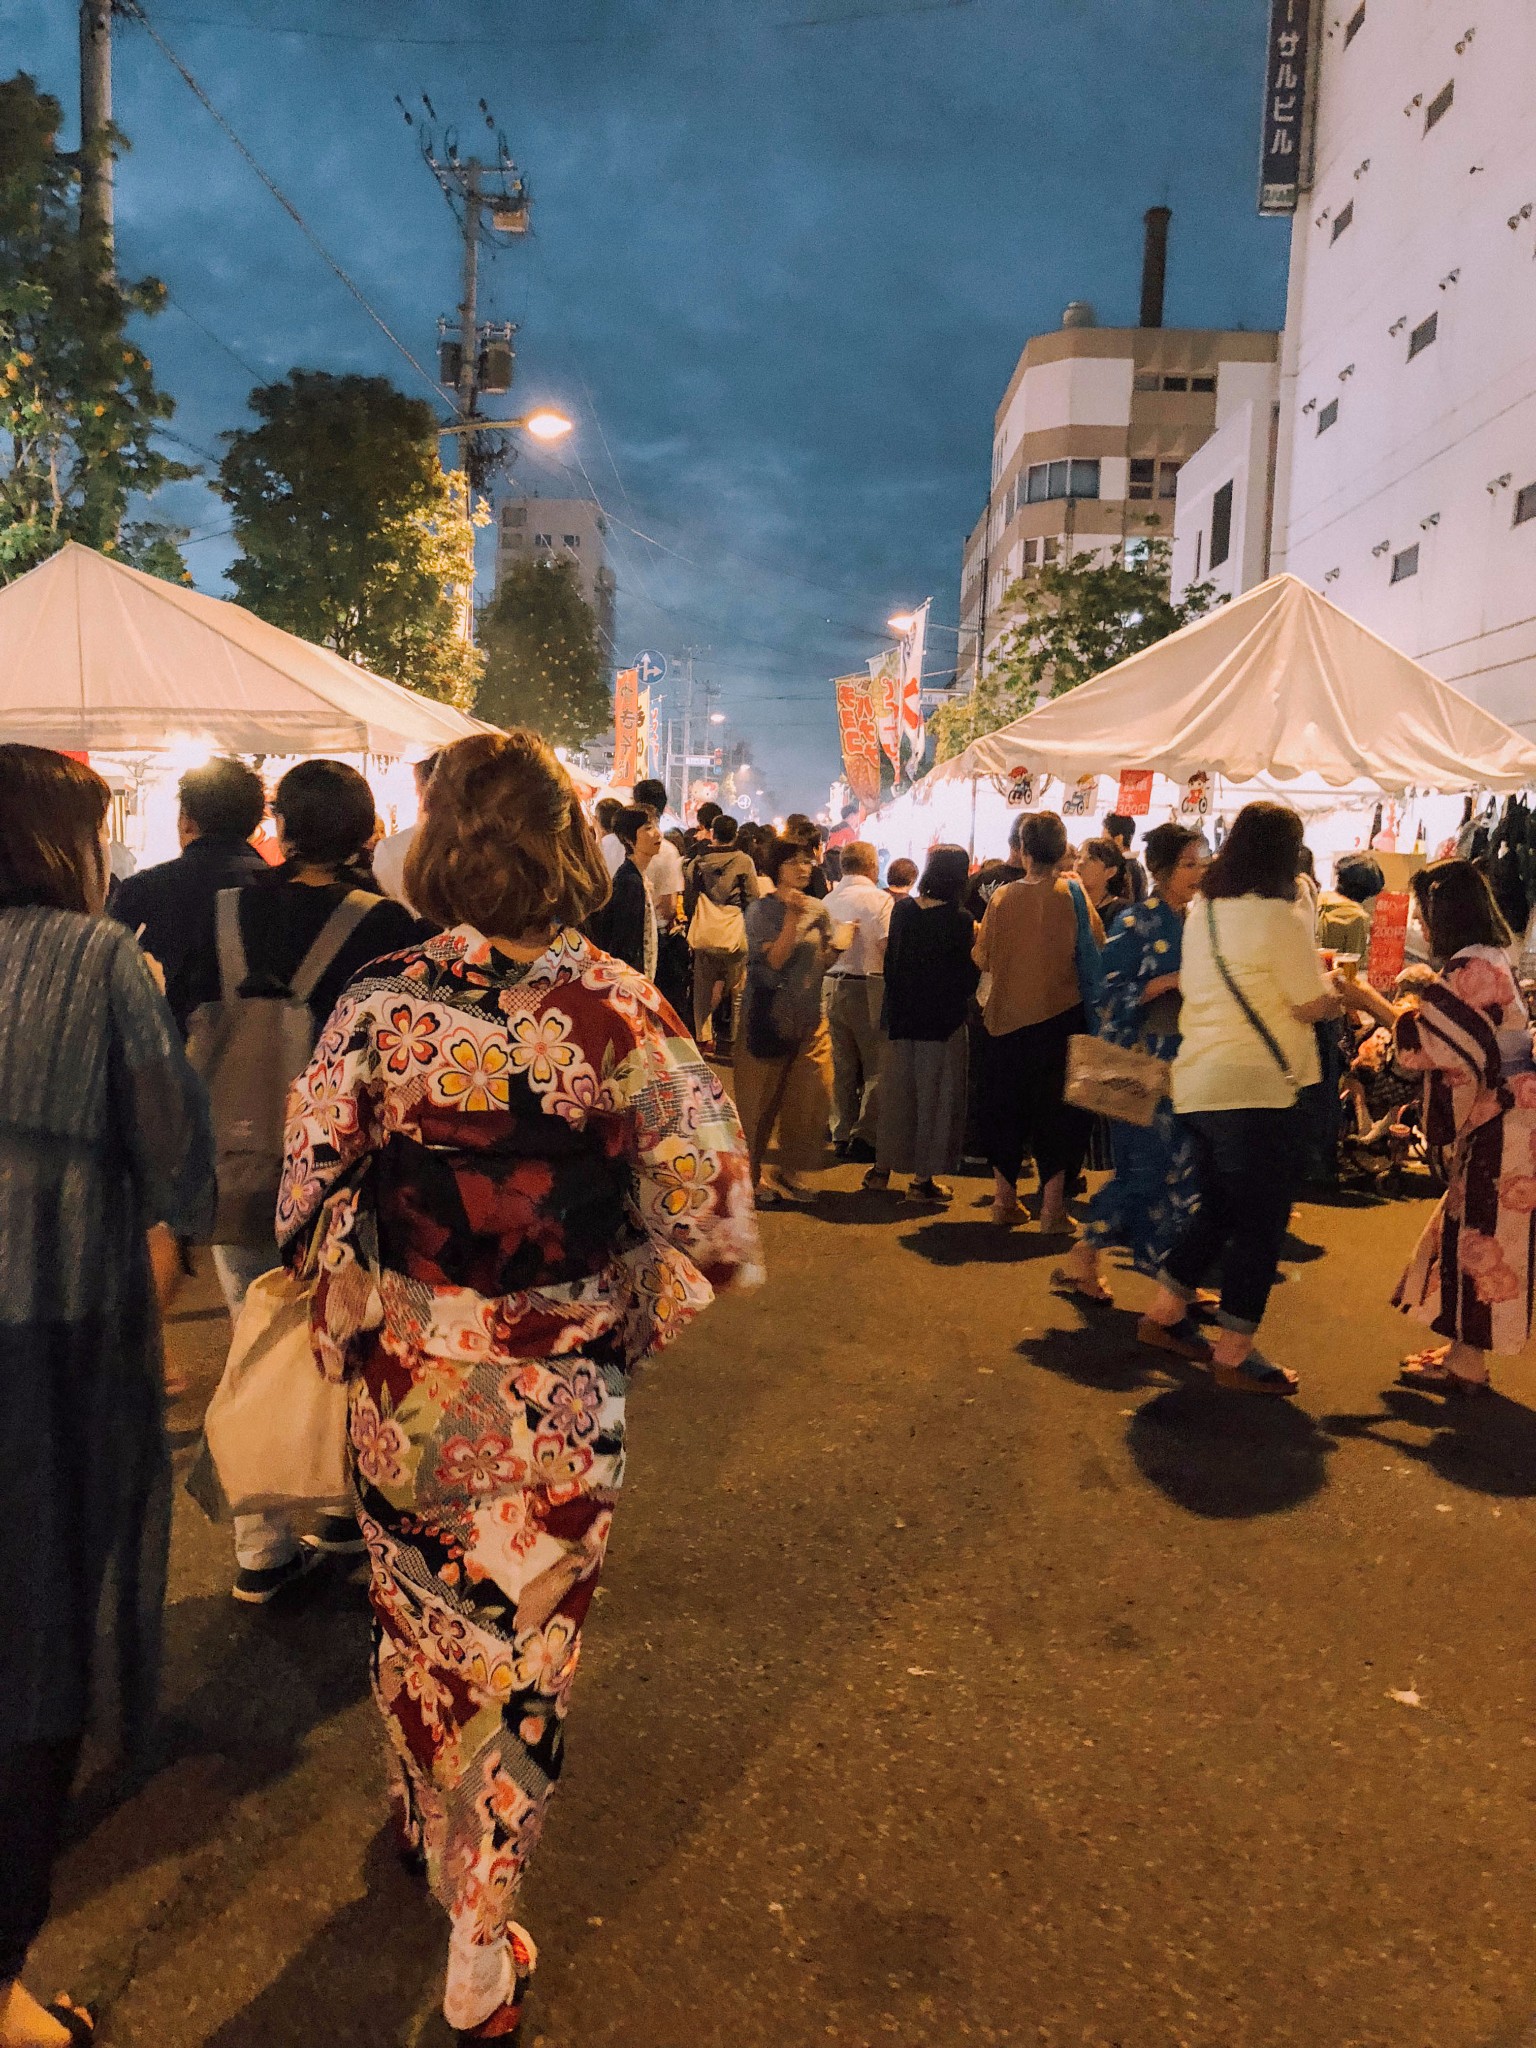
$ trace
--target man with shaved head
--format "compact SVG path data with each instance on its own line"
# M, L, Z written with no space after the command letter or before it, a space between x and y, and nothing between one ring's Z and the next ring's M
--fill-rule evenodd
M827 975L828 1019L834 1066L832 1143L841 1156L869 1161L875 1157L877 1086L885 1039L881 1024L884 990L884 959L894 899L878 886L878 854L872 843L855 840L842 848L842 877L825 901L835 932L850 927L853 936Z

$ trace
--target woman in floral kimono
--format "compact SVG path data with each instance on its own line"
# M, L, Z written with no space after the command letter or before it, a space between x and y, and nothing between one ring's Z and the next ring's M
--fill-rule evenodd
M1529 1342L1536 1229L1536 1078L1530 1021L1505 951L1511 936L1479 871L1467 862L1447 858L1415 875L1411 886L1439 972L1414 1003L1395 1008L1368 988L1343 992L1354 1006L1393 1026L1399 1063L1425 1075L1425 1130L1430 1142L1450 1149L1449 1189L1421 1237L1394 1295L1394 1304L1449 1341L1403 1360L1402 1382L1445 1394L1486 1394L1489 1390L1488 1353L1517 1354Z
M393 1790L403 1842L452 1920L444 2015L469 2039L513 2034L536 1950L512 1914L561 1764L564 1717L623 1472L628 1374L732 1281L755 1277L758 1248L746 1152L735 1114L676 1017L638 973L596 949L576 928L607 891L606 866L564 771L542 740L518 732L463 740L441 756L405 876L411 900L445 935L374 964L349 985L292 1097L278 1228L291 1260L318 1276L311 1322L322 1369L351 1379L351 1436L375 1613L374 1688L393 1750Z
M1144 847L1154 887L1146 900L1123 911L1102 952L1105 992L1099 1015L1099 1035L1115 1045L1142 1050L1170 1064L1179 1049L1178 984L1185 915L1210 858L1201 833L1170 822L1152 829ZM1170 1099L1164 1099L1148 1128L1119 1121L1112 1124L1113 1172L1090 1203L1086 1236L1051 1277L1058 1291L1107 1305L1114 1299L1100 1268L1101 1251L1116 1244L1130 1252L1133 1269L1155 1279L1198 1200L1194 1158L1188 1135L1179 1130Z

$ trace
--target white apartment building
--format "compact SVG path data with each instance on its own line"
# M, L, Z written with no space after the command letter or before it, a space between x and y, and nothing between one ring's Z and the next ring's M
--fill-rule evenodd
M510 564L531 558L553 559L565 556L574 562L583 596L596 614L599 639L607 662L614 659L616 580L606 560L606 521L597 502L587 499L559 500L535 495L503 502L498 513L496 572L497 587Z
M1151 535L1173 540L1176 495L1184 468L1222 424L1261 413L1268 434L1279 338L1272 332L1164 328L1161 321L1168 213L1159 207L1148 214L1140 326L1099 327L1092 308L1077 301L1066 309L1061 329L1028 340L994 418L991 488L986 509L964 545L957 683L964 690L976 672L978 647L990 655L1006 625L1002 603L1007 587L1031 570L1079 553L1118 553Z
M1218 434L1179 478L1174 585L1210 572L1217 495L1228 491L1234 535L1221 585L1234 591L1287 569L1517 728L1536 732L1536 4L1531 0L1315 0L1311 172L1293 221L1287 311L1271 450L1257 418Z

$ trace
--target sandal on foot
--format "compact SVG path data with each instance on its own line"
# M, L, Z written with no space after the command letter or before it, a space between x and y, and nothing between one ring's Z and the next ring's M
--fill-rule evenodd
M1161 1350L1194 1363L1209 1364L1211 1356L1210 1346L1187 1315L1174 1325L1161 1324L1149 1316L1141 1316L1137 1326L1137 1339L1143 1346Z
M866 1192L888 1192L890 1180L890 1170L873 1165L862 1175L861 1188Z
M1289 1397L1297 1394L1299 1383L1296 1375L1287 1369L1276 1366L1255 1353L1251 1353L1237 1364L1212 1363L1212 1376L1217 1387L1225 1390L1268 1396Z
M62 1994L59 1998L45 2006L44 2010L69 2032L71 2048L85 2048L96 2039L95 2019L88 2009L77 2006Z
M1026 1221L1025 1212L1022 1206L1017 1203L1006 1205L994 1201L990 1206L990 1218L993 1223L1003 1227L1012 1227Z
M1473 1379L1454 1372L1435 1354L1425 1354L1422 1363L1416 1358L1404 1359L1398 1373L1399 1384L1447 1395L1475 1398L1489 1396L1493 1390L1488 1379Z
M1064 1211L1048 1216L1043 1213L1039 1220L1039 1231L1044 1236L1074 1241L1082 1236L1082 1227L1068 1212Z
M948 1205L953 1198L953 1189L931 1177L913 1179L909 1191L910 1199L937 1205Z
M1113 1305L1114 1297L1108 1285L1102 1279L1090 1284L1073 1274L1066 1267L1056 1267L1051 1271L1050 1284L1054 1291L1097 1305Z

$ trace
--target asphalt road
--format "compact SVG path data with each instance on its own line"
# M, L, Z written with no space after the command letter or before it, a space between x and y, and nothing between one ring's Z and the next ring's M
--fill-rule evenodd
M1497 1400L1453 1407L1390 1386L1408 1327L1383 1304L1426 1209L1419 1203L1301 1209L1265 1346L1304 1377L1298 1404L1220 1396L1136 1351L1131 1310L1146 1286L1122 1277L1123 1308L1082 1311L1050 1295L1046 1247L981 1219L975 1180L945 1219L858 1192L843 1169L817 1215L770 1215L768 1288L719 1303L635 1388L630 1475L572 1709L567 1773L523 1903L544 1955L525 2038L536 2048L864 2048L864 2044L1041 2043L1108 2048L1525 2048L1536 2041L1536 1694L1531 1591L1536 1572L1536 1364L1506 1367ZM448 2039L436 2012L444 1923L388 1855L359 1579L337 1567L265 1612L231 1604L226 1535L179 1498L173 1566L166 1767L124 1804L89 1782L34 1981L97 1999L107 2048L378 2048ZM198 1386L173 1412L185 1444L219 1368L224 1326L209 1286L177 1304L173 1347Z

